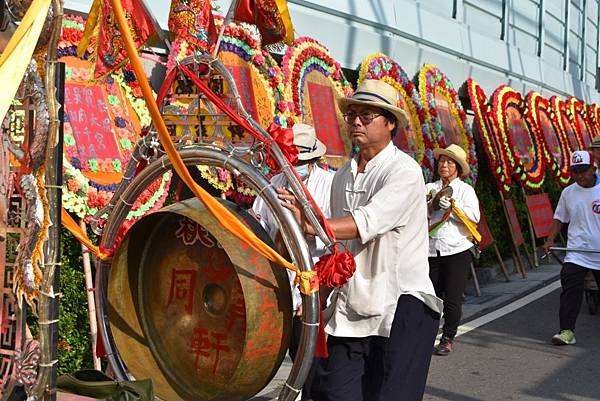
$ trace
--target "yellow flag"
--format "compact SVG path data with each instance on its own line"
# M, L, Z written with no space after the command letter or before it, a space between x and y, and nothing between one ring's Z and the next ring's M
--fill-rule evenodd
M31 59L43 27L52 0L34 0L25 15L22 21L8 43L0 58L0 82L2 82L4 95L0 99L0 117L3 119L7 112L23 78Z

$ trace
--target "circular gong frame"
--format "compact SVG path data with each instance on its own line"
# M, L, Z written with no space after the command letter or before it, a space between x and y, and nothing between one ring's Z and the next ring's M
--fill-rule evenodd
M275 190L266 179L252 166L241 159L212 146L197 145L181 149L180 154L186 166L205 165L225 168L245 181L247 185L259 193L273 214L281 229L282 236L293 263L303 271L312 271L312 260L302 232L291 213L281 205ZM298 355L286 383L280 394L278 400L291 401L298 395L307 376L313 359L319 322L318 303L318 291L308 296L303 296L303 327ZM104 249L112 249L118 238L119 229L124 221L132 205L141 193L160 175L172 169L171 161L164 156L149 165L136 176L117 201L104 229L101 244ZM98 261L96 276L97 290L95 294L100 333L106 350L109 362L118 380L128 380L129 376L125 362L118 350L110 325L108 311L108 283L111 261Z

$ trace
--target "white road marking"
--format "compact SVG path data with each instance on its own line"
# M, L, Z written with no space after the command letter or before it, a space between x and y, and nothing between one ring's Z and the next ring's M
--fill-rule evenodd
M531 303L561 287L560 280L556 280L550 284L528 295L500 308L458 327L457 337L465 334L479 327L498 319Z

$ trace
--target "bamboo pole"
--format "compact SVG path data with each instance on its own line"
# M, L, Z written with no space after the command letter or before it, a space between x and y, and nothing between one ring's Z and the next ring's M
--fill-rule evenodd
M93 362L93 365L96 370L101 370L101 364L96 352L97 338L97 326L96 311L94 293L94 287L91 268L90 250L83 244L81 246L82 250L83 266L88 304L88 310L90 329L90 333ZM87 232L86 223L81 219L80 224L81 229L85 232Z

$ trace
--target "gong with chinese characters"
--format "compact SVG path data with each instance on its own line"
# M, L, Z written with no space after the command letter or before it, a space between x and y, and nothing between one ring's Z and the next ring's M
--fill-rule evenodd
M133 226L120 246L113 261L109 282L109 318L116 344L130 372L137 378L153 378L157 396L165 400L226 401L244 400L259 392L272 378L284 358L291 325L291 298L288 277L284 268L273 264L224 229L196 198L172 205L155 214L145 217ZM260 225L246 213L227 203L263 240L269 241Z

